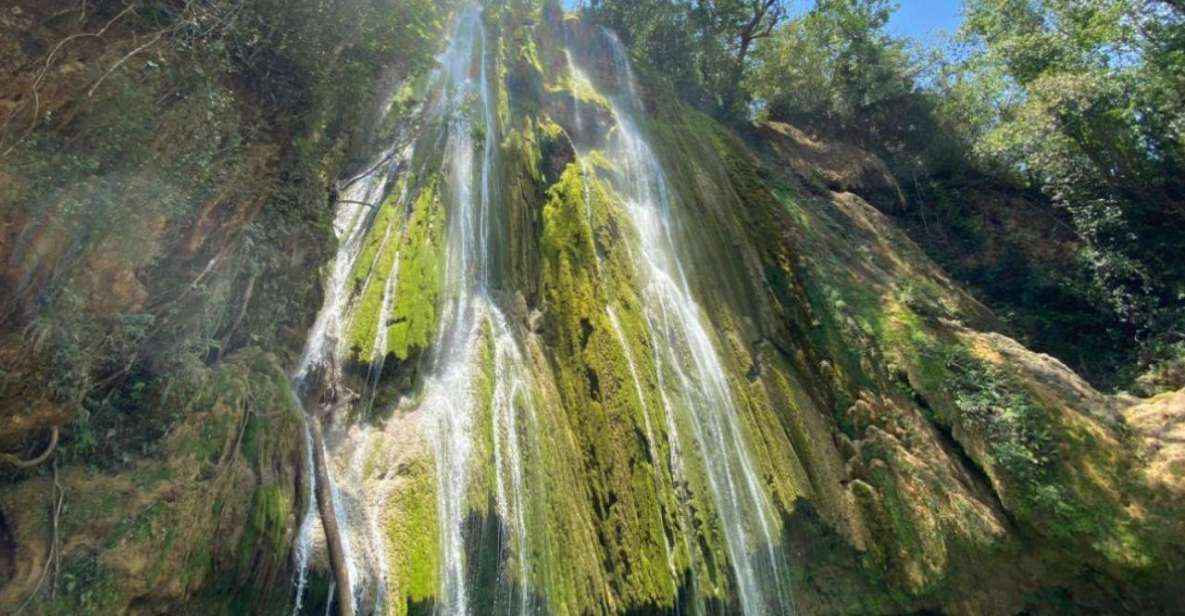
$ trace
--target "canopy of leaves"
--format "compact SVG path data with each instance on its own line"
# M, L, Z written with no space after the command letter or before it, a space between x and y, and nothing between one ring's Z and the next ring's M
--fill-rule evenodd
M1141 332L1179 332L1185 291L1181 250L1174 248L1185 230L1185 153L1183 101L1185 93L1185 14L1176 3L1133 0L968 0L962 41L971 51L965 60L952 65L939 93L944 112L953 125L961 126L979 163L1043 191L1054 203L1067 209L1082 240L1084 265L1093 271L1096 299Z
M624 43L662 74L670 78L691 102L724 116L743 115L749 94L741 85L751 64L751 55L758 47L757 42L767 38L787 16L787 3L783 0L590 0L583 8L584 13L595 21L618 33Z

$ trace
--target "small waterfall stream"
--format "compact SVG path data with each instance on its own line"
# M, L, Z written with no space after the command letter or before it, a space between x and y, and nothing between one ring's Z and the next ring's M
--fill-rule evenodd
M293 376L295 395L300 396L306 388L319 386L313 382L320 379L333 388L340 356L340 341L349 299L348 282L367 232L375 217L377 208L369 204L381 202L388 174L372 172L356 180L343 191L337 207L333 229L339 242L339 249L330 267L325 286L326 296L309 335L297 369ZM312 472L314 441L306 425L306 457L308 501L297 536L294 552L296 572L294 614L299 613L302 607L315 531L319 528L315 499L315 478ZM343 542L352 574L351 601L360 581L353 551L349 546L349 531L342 531ZM348 519L339 502L334 502L341 526L348 524ZM389 151L382 154L382 159L402 159ZM332 486L331 493L338 495L337 486Z
M441 591L437 613L464 615L483 609L470 594L464 528L471 507L470 487L479 430L478 383L482 345L487 345L494 365L489 414L497 514L505 523L501 543L513 546L514 573L503 572L503 583L529 588L526 481L522 461L524 438L535 418L531 376L511 326L491 297L491 205L499 194L491 179L496 166L498 127L488 69L487 41L480 10L468 7L458 15L446 50L440 55L429 86L440 94L426 112L424 123L441 127L444 145L443 166L448 225L441 325L433 344L419 408L424 411L437 474L437 515L441 532ZM340 367L347 353L342 340L351 309L351 277L388 185L416 152L411 145L396 156L386 151L381 159L395 161L358 178L340 195L334 226L340 245L326 280L326 296L293 379L299 394L318 386L337 391ZM372 608L381 609L387 573L376 525L377 512L365 510L383 501L364 494L343 495L338 479L330 478L352 588L348 594L355 603L363 586L372 591ZM295 553L297 575L295 613L302 607L310 557L319 522L311 499L298 532ZM352 490L365 490L361 470L374 430L362 425L344 436L355 448L345 471ZM371 405L383 368L387 346L387 327L378 326L368 374L362 401ZM383 282L379 322L386 323L395 300L400 254L396 250L388 278ZM380 254L401 236L402 220L392 215L381 239ZM528 592L519 592L513 611L526 616L532 608ZM381 205L395 208L407 201L406 184L402 184L404 194ZM414 145L436 148L441 141L422 137ZM312 467L313 439L308 437L307 456ZM310 473L308 488L312 494L315 480Z
M507 526L503 540L514 544L515 582L521 589L529 586L526 521L527 499L522 459L523 435L529 433L533 414L530 372L507 319L491 297L493 218L491 208L498 192L492 180L496 165L498 130L492 89L487 77L489 61L486 37L479 10L469 8L460 15L449 47L441 61L446 91L438 116L448 118L445 156L449 222L442 325L432 352L432 367L424 385L426 393L420 407L428 413L438 481L437 506L442 538L442 591L437 613L463 615L488 606L488 598L476 605L468 585L464 529L469 507L472 466L478 429L476 418L481 412L476 386L482 345L489 343L494 366L489 426L497 512ZM526 614L531 610L527 593L520 592L516 612ZM480 117L471 110L473 100L480 104ZM483 139L479 149L474 135Z
M673 229L675 222L672 193L659 159L651 149L636 121L644 111L630 62L622 43L610 32L603 33L612 61L615 94L609 98L615 126L606 149L621 171L612 179L639 239L635 265L642 278L644 315L655 354L657 382L673 440L680 441L677 425L690 425L695 449L682 454L697 459L705 471L725 538L742 610L746 615L785 614L793 610L793 599L786 586L786 565L779 551L779 522L751 459L739 413L721 358L714 347L707 318L693 297ZM568 55L576 79L587 79ZM610 312L610 320L619 331L615 314Z

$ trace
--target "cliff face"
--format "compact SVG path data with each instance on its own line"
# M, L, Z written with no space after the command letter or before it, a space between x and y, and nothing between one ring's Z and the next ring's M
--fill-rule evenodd
M1102 395L1062 364L1004 337L993 314L956 286L892 223L851 191L901 195L882 166L837 146L805 155L788 126L761 127L744 138L679 102L658 76L633 65L611 35L547 7L513 2L457 12L433 69L404 70L384 115L353 151L313 127L295 148L274 131L238 147L259 156L229 157L205 139L168 136L187 123L159 115L135 144L155 144L121 166L100 155L101 169L56 187L50 207L32 208L36 174L5 171L4 285L13 305L5 320L4 448L33 458L50 431L63 434L55 468L8 471L0 501L0 605L51 613L290 611L294 600L311 613L348 596L359 611L584 614L653 613L955 613L1080 612L1173 613L1185 607L1173 590L1185 558L1185 452L1180 448L1185 390L1145 400ZM351 593L332 589L322 531L312 510L308 414L324 418L333 498L351 576ZM129 107L111 102L62 125L38 125L34 134L64 140L55 156L81 156L73 131L88 117ZM311 190L341 175L334 211L317 199L282 199L295 180ZM150 176L169 189L146 193L176 205L156 216L143 199L116 199ZM118 342L135 348L129 367L74 363ZM209 346L184 368L167 361L195 329ZM256 110L255 96L226 81L230 108ZM55 393L54 384L81 371L87 382L73 398ZM29 165L53 165L37 143L21 146ZM143 333L125 333L129 315L153 314ZM149 81L127 86L122 96L157 96ZM285 172L308 160L320 161L302 181ZM340 174L347 150L369 155ZM63 326L67 312L90 323L85 330ZM201 165L178 153L202 143ZM143 247L116 259L115 248L133 240ZM181 75L197 69L177 58L167 65ZM61 100L84 97L89 80ZM210 177L189 173L214 164Z
M446 8L429 2L424 14L385 3L255 2L246 3L21 1L0 7L0 452L0 612L101 613L168 610L210 596L220 610L288 602L295 510L305 504L303 426L288 380L322 298L317 271L334 253L330 184L348 172L383 127L364 133L383 104L403 105L391 92L393 80L423 72L434 52L426 39L443 28ZM389 55L395 41L424 52Z

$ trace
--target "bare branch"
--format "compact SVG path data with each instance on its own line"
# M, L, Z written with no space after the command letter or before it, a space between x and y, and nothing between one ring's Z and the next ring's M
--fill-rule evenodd
M102 37L108 29L127 14L135 9L136 5L132 3L110 20L101 28L97 31L92 33L80 33L68 36L58 42L46 57L44 64L32 83L30 93L34 101L33 112L30 119L30 124L21 136L14 141L0 156L7 156L18 144L22 142L37 125L40 117L40 102L39 89L59 51L69 42L77 39ZM17 113L19 106L11 111L5 122L6 125ZM85 0L82 5L83 17L85 17Z
M4 453L0 455L0 462L4 463L19 469L29 469L38 466L47 460L54 452L58 443L60 430L58 426L51 427L51 435L50 442L44 451L36 457L28 460L23 460L16 455Z
M118 61L105 73L101 76L89 90L86 96L91 97L104 80L121 66L129 59L143 50L159 41L165 32L165 29L156 33L154 37L148 42L136 48Z
M50 545L42 571L32 592L13 614L19 615L29 606L32 600L40 593L41 589L52 568L54 572L54 580L51 584L51 597L56 597L56 579L60 570L60 561L61 553L59 534L60 518L64 503L65 492L59 481L56 460L53 466L53 482L51 486L51 501L52 533Z

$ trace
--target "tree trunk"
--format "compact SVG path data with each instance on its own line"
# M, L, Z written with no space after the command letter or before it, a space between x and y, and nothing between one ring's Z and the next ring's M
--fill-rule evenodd
M316 479L316 498L326 536L329 558L338 591L338 616L353 616L352 591L341 536L334 509L328 471L325 456L324 439L318 418L309 418L313 441L314 463Z
M737 55L736 62L724 99L724 107L723 111L728 114L732 114L736 105L741 84L744 77L745 61L753 39L747 35L743 35L741 45Z

